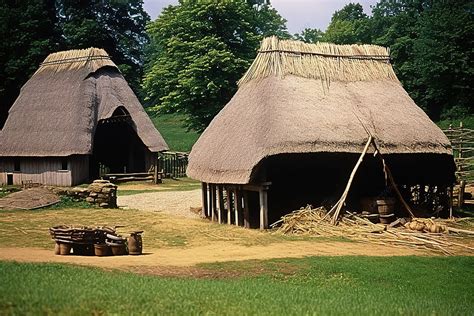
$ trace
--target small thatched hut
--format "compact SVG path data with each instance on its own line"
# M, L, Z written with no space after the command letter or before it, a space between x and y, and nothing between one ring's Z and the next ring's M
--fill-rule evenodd
M75 185L99 175L99 168L112 172L143 172L148 170L155 161L157 153L168 148L164 140L156 129L137 98L115 65L104 50L95 48L75 50L54 53L49 55L30 79L22 88L19 96L9 111L9 115L3 128L0 132L0 184L20 184L26 181L45 184L66 186Z
M454 181L454 165L450 143L444 134L411 99L396 77L389 61L389 51L385 48L372 45L337 45L325 43L311 44L282 40L272 37L264 40L254 62L239 83L239 89L232 99L213 120L194 146L189 158L188 175L203 182L203 208L207 215L231 223L265 227L285 213L310 203L316 206L337 201L345 187L352 171L370 135L374 140L374 145L384 157L399 187L404 187L408 196L415 185L423 189L430 186L430 190L443 190ZM381 159L374 157L375 148L371 147L356 175L347 202L356 209L361 198L385 194L386 184Z

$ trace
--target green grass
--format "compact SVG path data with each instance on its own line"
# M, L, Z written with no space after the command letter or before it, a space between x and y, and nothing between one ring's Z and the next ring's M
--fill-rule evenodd
M112 314L127 315L131 314L216 315L311 315L465 315L472 314L474 303L472 296L474 289L474 259L470 257L394 257L390 258L370 257L312 257L301 259L284 259L207 265L199 267L206 270L229 272L229 277L199 279L190 277L171 278L138 275L122 272L107 272L97 269L54 264L0 263L0 314Z
M133 186L142 187L144 183L136 182L131 182L120 184L118 184L118 189L117 193L119 196L132 195L144 193L149 193L165 191L186 191L193 190L201 188L201 183L198 181L190 178L184 177L186 178L172 179L163 179L161 184L155 185L150 184L150 188L142 189L134 189ZM153 189L154 186L157 189ZM122 188L126 187L126 189Z
M151 119L156 127L164 138L168 145L170 150L174 151L185 152L189 152L194 144L197 140L200 134L196 132L192 131L187 131L185 127L183 127L184 118L186 118L181 114L166 114L154 115L149 113Z

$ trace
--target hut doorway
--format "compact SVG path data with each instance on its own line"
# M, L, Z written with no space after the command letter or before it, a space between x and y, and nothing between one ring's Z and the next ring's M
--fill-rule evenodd
M94 139L93 153L90 165L90 175L96 179L106 173L122 173L145 172L146 165L145 161L147 148L138 136L136 132L136 127L127 110L123 107L118 107L110 118L104 119L99 121L95 134Z

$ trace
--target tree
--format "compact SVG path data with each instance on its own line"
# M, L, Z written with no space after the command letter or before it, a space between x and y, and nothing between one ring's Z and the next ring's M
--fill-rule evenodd
M374 44L390 47L392 60L395 72L405 88L418 105L424 109L433 120L448 117L462 116L471 111L473 95L471 82L474 70L472 59L474 26L473 14L474 10L472 1L466 0L457 1L453 0L438 1L426 0L382 0L373 8L373 17L371 21L371 30Z
M315 43L323 40L324 34L324 32L319 29L317 29L305 28L301 33L301 34L298 33L294 34L294 38L301 41L308 43Z
M368 16L363 11L363 7L359 4L349 3L340 10L336 11L333 15L330 23L323 37L324 41L340 44L368 43L371 41L370 30L370 22Z
M56 0L59 29L62 31L61 49L70 49L87 48L92 46L104 48L109 54L120 69L131 86L137 93L141 81L144 56L143 49L149 40L145 30L146 23L151 19L143 9L143 0Z
M178 112L186 114L187 120L184 124L189 128L202 131L223 106L227 103L237 90L236 83L246 70L255 56L259 43L263 36L278 35L289 37L285 27L285 21L275 10L265 3L256 4L245 1L189 1L180 1L179 5L166 7L160 17L147 27L151 42L147 50L147 60L143 85L147 101L153 111L169 113Z
M59 36L55 31L55 20L54 1L32 0L28 1L2 1L0 4L0 26L3 31L0 43L0 129L2 128L7 117L8 111L18 95L21 87L35 71L41 61L47 56L49 52L57 47L56 43Z

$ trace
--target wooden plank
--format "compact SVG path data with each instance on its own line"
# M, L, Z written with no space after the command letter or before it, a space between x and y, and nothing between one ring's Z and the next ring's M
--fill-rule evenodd
M262 189L259 191L260 209L260 229L264 229L268 228L268 204L267 191Z
M271 182L262 182L264 183L254 184L247 184L243 185L244 190L252 191L256 192L260 192L261 189L269 190L268 189L271 184Z
M227 224L230 225L231 225L232 219L232 191L228 188L226 186L226 194L227 200L226 198L227 204Z
M205 218L207 213L208 213L208 188L207 183L203 182L202 181L201 187L202 185L202 210L201 217Z
M243 189L244 203L244 210L243 214L244 220L244 227L246 228L250 228L250 224L249 209L249 205L248 192L244 190Z
M216 207L216 201L215 203L216 195L216 185L212 185L212 190L211 188L212 194L213 206L210 213L211 221L215 221Z

